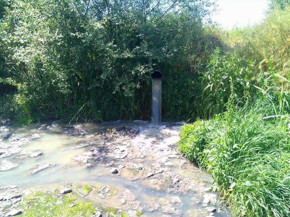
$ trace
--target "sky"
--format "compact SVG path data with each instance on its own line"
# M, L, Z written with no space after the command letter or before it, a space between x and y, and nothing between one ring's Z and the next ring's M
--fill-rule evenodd
M250 26L259 23L264 19L266 11L268 7L268 0L217 0L218 5L218 9L216 13L213 18L214 21L219 24L226 29L230 29L234 27L241 27Z

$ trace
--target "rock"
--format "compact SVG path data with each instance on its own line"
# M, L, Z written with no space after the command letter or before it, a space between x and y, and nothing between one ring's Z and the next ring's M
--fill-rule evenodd
M69 207L71 208L76 206L76 204L70 204Z
M32 175L34 175L42 171L55 166L55 164L51 163L46 163L44 164L35 166L37 167L33 169L30 171L31 176Z
M99 196L102 198L105 198L111 190L109 187L105 186L103 186L99 192Z
M22 211L20 210L13 210L9 212L5 215L8 217L9 216L15 216L23 214L22 213Z
M127 203L125 202L127 201L123 198L119 201L123 204Z
M183 214L181 210L177 210L173 213L177 216L183 216Z
M92 168L94 165L90 163L87 163L86 166L88 168Z
M206 207L206 210L209 212L216 212L218 210L214 207Z
M34 152L31 154L30 155L31 158L35 158L43 155L43 152L39 151L35 152Z
M40 134L33 134L31 137L31 139L37 139L41 137Z
M182 203L181 199L177 196L174 196L170 198L170 202L173 204L177 205L181 205Z
M147 211L151 212L158 211L160 208L160 204L156 202L152 201L148 202L147 203Z
M63 189L59 192L62 194L67 194L72 192L72 189L70 188L67 188Z
M203 204L216 204L217 200L217 195L210 193L204 195Z
M150 172L146 175L146 178L149 178L154 176L154 173Z
M118 147L114 150L115 158L119 159L123 159L127 157L128 153L127 147L123 146L119 146L121 147Z
M174 180L173 178L173 183L174 185L178 183L180 180L176 178Z
M13 163L10 161L6 160L2 160L1 162L0 160L0 171L6 171L11 170L17 167L19 165L14 163Z
M175 212L175 208L171 206L167 205L163 207L162 208L163 212L169 214L174 214Z
M5 140L8 140L12 135L12 133L9 133L3 136L1 137Z
M17 199L22 197L22 194L18 194L14 195L11 197L9 198L12 199Z
M95 213L92 217L102 217L102 213L99 211Z
M112 174L118 174L119 172L120 171L116 168L112 168L111 171Z

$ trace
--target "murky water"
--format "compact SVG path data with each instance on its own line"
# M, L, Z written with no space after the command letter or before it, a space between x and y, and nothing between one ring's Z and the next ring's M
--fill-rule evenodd
M178 197L181 201L181 206L170 205L180 213L171 213L170 216L180 216L181 212L185 216L206 216L202 202L207 194L213 194L208 191L211 185L211 178L208 174L192 165L179 154L176 148L176 144L179 139L180 128L175 124L171 124L154 127L145 122L115 122L102 124L84 124L71 126L52 124L38 126L36 125L24 128L12 128L1 126L0 131L0 169L2 160L11 162L15 167L5 170L4 166L0 172L0 186L16 185L23 188L70 182L73 183L84 182L93 184L97 183L131 191L144 208L143 213L147 216L160 216L163 208L152 211L146 210L146 204L153 201L157 201L163 198ZM214 216L230 216L218 201L211 204L219 211L214 213ZM112 174L112 169L117 168L118 174ZM192 210L197 210L192 214L188 214Z

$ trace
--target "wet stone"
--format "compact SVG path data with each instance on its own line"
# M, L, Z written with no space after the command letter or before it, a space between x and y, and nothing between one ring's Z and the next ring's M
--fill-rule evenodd
M51 168L55 166L55 164L51 163L44 163L46 164L38 165L33 169L29 172L31 173L29 174L34 175L47 169Z
M102 217L103 216L101 212L99 211L95 213L92 217Z
M23 214L22 213L22 211L20 210L13 210L9 212L5 215L8 217L11 216L15 216Z
M16 164L10 161L6 160L2 160L1 162L0 160L0 171L6 171L11 170L17 167L19 165L17 164Z
M112 168L111 171L112 174L118 174L119 172L120 171L116 168Z
M67 188L63 189L59 192L62 194L67 194L72 192L72 189L70 188Z
M209 212L216 212L218 210L214 207L206 207L206 210Z
M162 207L163 212L169 214L174 214L175 212L175 208L169 205L165 205L167 206Z
M217 195L210 193L208 193L204 195L203 204L216 204L217 200Z
M43 155L43 152L39 151L37 151L30 154L31 159L32 158L36 158Z

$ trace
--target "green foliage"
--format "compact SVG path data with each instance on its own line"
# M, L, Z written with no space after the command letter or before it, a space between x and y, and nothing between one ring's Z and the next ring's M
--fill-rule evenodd
M9 80L18 87L18 93L24 106L34 120L61 119L74 120L83 119L107 120L114 119L130 119L134 118L149 119L150 113L150 73L154 69L159 69L169 76L174 73L172 69L177 63L181 63L183 73L189 73L193 76L196 72L191 65L197 58L198 53L205 47L202 42L203 35L202 20L208 15L209 1L202 2L196 1L156 1L152 0L124 1L75 1L66 0L61 2L54 0L13 0L7 9L5 18L1 23L1 39L0 46L5 48L6 63L11 66L5 70L5 76L1 74L2 80ZM165 108L170 108L171 101L165 101ZM166 117L170 118L175 115L167 113L164 108ZM16 105L12 108L23 108ZM22 112L16 109L15 113Z
M92 190L93 189L89 186L87 185L83 185L85 186L82 186L82 192L85 194L89 194Z
M65 195L63 199L60 198L56 195L51 193L41 192L37 192L33 194L28 196L27 196L22 204L22 206L24 209L22 216L26 217L43 216L54 217L59 216L68 216L66 217L73 216L92 216L95 212L95 210L92 203L84 202L77 201L77 199L70 195ZM76 204L76 206L71 207L70 204Z
M290 199L289 164L288 160L290 156L289 107L282 110L287 112L277 114L276 111L272 105L277 106L277 102L273 102L268 98L263 100L259 100L255 103L246 105L244 108L233 108L209 121L201 121L183 127L179 146L181 151L191 160L206 168L212 175L216 186L230 205L232 211L234 216L267 216L284 217L289 216L290 207L288 202Z
M210 56L210 59L207 65L206 70L203 74L201 78L201 84L203 88L203 92L200 106L204 109L205 114L201 117L211 116L218 113L225 111L228 103L244 103L248 99L255 96L256 90L255 85L261 86L263 79L260 78L264 75L258 71L259 69L256 63L240 56L234 52L230 53L222 54L219 48Z
M266 71L270 68L274 69L279 72L279 74L289 79L290 71L289 63L290 55L290 41L289 37L290 27L289 23L290 19L290 5L283 10L276 10L270 13L267 17L264 22L252 28L239 29L235 29L229 32L223 31L218 31L218 35L219 35L222 41L230 47L230 51L234 50L242 57L250 60L254 60L258 63L262 63L260 67L262 70Z
M269 5L271 10L279 9L283 9L282 10L286 8L288 5L289 7L290 1L290 0L270 0L270 5Z

